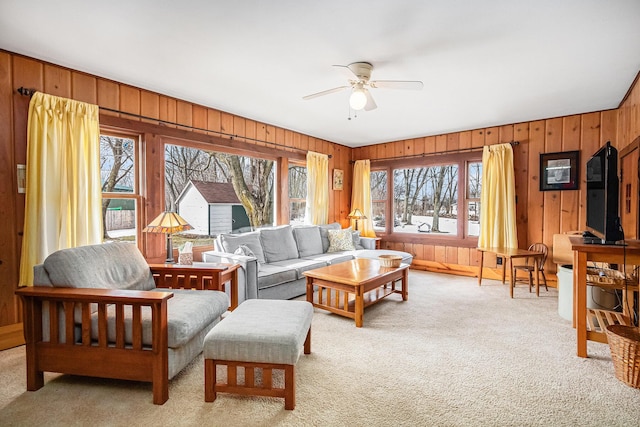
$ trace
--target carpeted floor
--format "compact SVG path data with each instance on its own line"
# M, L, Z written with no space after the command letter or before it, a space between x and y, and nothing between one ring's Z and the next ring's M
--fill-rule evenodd
M557 315L557 292L552 289L537 298L524 287L516 287L514 300L509 298L508 287L496 281L485 280L482 287L477 287L477 279L411 271L409 300L403 303L396 295L366 310L363 328L355 328L353 321L316 309L313 322L312 355L302 355L296 369L297 404L295 411L284 411L283 399L242 397L221 394L216 402L205 404L203 396L203 361L200 356L170 383L170 399L164 406L153 406L150 384L49 374L45 374L45 386L37 392L25 392L24 347L0 351L0 425L109 425L326 426L640 426L640 391L629 387L615 378L607 344L588 342L589 359L575 357L575 333L570 323Z

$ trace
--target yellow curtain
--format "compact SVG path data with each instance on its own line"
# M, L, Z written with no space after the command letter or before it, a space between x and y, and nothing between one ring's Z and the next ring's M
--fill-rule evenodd
M101 185L99 147L99 113L98 106L36 92L30 101L27 130L26 198L25 217L20 270L20 286L33 286L33 266L41 262L51 253L60 249L102 242Z
M482 248L503 247L518 248L516 221L515 190L515 181L513 161L513 152L510 144L499 144L484 147L482 165L483 169L482 177L480 225L480 233L478 241L478 247Z
M305 223L312 224L326 224L328 221L329 205L328 191L329 193L328 168L328 156L324 154L309 151L307 154L307 193L305 215Z
M376 237L372 220L371 188L370 181L370 160L360 160L355 162L354 166L353 175L351 210L358 208L362 211L366 218L358 221L358 228L361 232L361 236L368 237ZM352 226L355 230L355 220L352 220Z

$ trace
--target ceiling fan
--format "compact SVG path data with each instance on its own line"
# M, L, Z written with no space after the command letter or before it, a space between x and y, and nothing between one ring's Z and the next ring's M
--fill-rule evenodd
M423 81L383 80L370 80L371 74L373 70L373 65L366 62L355 62L346 66L342 65L334 65L334 67L344 71L348 79L348 85L341 86L302 97L306 100L342 91L347 89L351 89L351 93L349 101L352 109L369 111L378 108L369 90L370 88L416 90L421 90L423 87Z

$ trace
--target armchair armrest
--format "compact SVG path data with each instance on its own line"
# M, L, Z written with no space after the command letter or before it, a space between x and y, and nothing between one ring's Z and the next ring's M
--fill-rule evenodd
M160 405L168 399L168 357L167 302L174 295L169 292L100 289L86 288L58 288L36 286L20 288L15 292L24 301L24 329L26 345L27 371L27 389L33 391L44 386L44 371L153 382L153 402ZM145 305L151 309L151 348L143 346L142 309ZM107 306L115 305L115 342L108 342L107 321ZM131 324L131 343L125 343L125 306L129 306L132 313ZM93 311L97 311L98 339L94 340L91 335ZM43 340L43 319L48 316L49 340ZM44 302L49 306L43 310ZM80 334L76 340L76 331ZM120 363L113 363L114 358Z

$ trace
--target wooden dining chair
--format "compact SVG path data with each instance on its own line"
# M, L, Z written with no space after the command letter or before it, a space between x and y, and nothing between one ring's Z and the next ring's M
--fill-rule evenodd
M528 249L530 251L539 252L544 255L540 257L529 257L525 258L525 263L520 265L513 265L514 288L517 283L525 283L525 280L528 280L529 292L531 292L533 284L533 276L535 269L535 262L538 261L538 271L542 278L546 290L548 291L547 280L544 271L544 267L548 253L548 247L542 243L535 243L530 245ZM519 270L527 273L527 279L519 278L517 274Z

